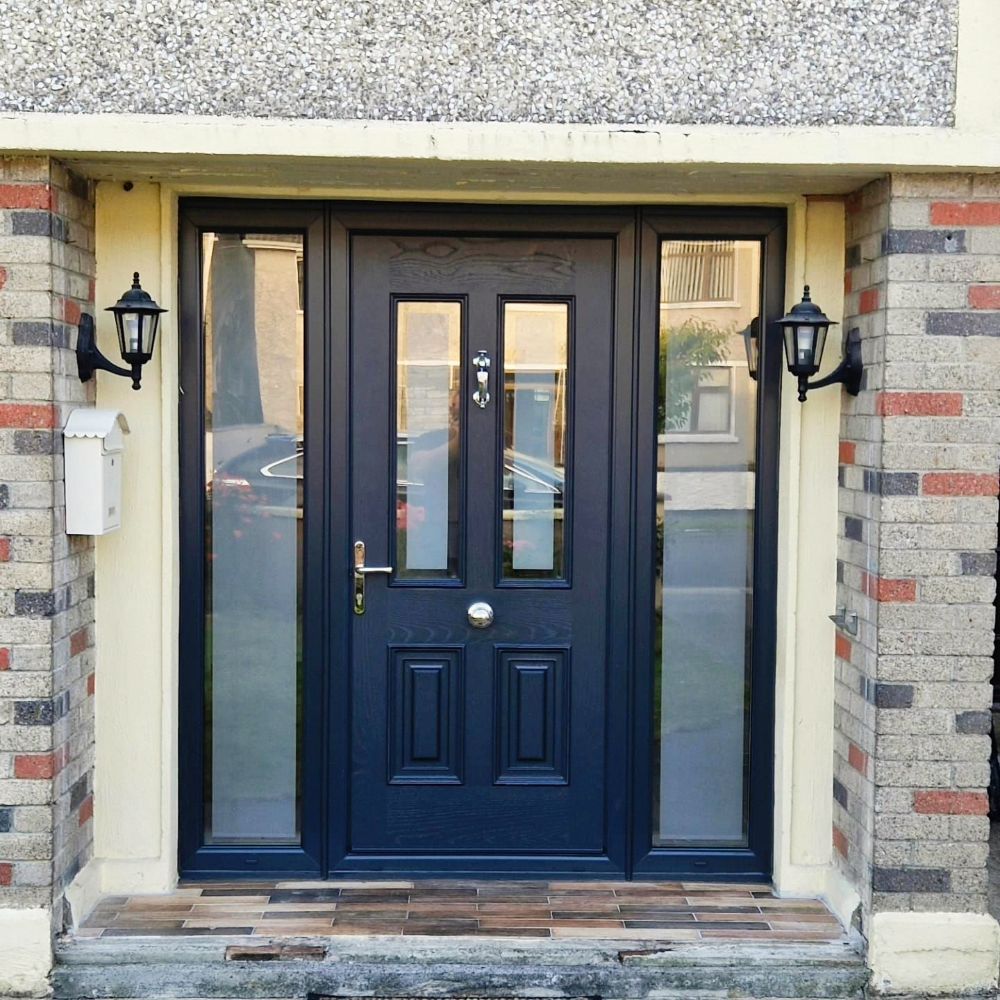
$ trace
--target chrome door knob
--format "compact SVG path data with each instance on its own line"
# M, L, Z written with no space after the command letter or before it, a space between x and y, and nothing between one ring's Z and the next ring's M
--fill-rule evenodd
M492 625L494 618L494 612L492 608L488 603L480 601L472 604L467 610L467 616L469 624L474 628L483 629L487 628Z

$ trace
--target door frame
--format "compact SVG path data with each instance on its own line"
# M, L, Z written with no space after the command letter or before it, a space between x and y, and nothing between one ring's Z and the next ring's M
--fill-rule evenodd
M691 208L687 206L643 211L640 238L637 320L635 334L638 346L633 453L636 463L633 487L637 493L631 513L635 559L632 577L634 611L630 618L634 691L631 713L634 752L631 773L635 808L632 812L632 875L649 878L680 875L696 878L767 880L771 876L773 857L775 684L776 675L778 497L780 396L783 367L781 334L774 322L783 315L787 218L784 209ZM660 248L663 239L755 240L761 243L761 276L762 316L757 384L756 464L752 586L750 697L747 738L749 757L746 796L748 843L746 848L652 847L652 760L638 750L652 744L652 702L654 687L654 622L652 613L654 590L653 544L657 432L653 420L641 421L639 415L654 413L658 364Z
M606 826L607 864L602 872L588 866L589 877L677 875L769 879L773 828L778 436L780 346L771 325L783 306L786 218L784 209L556 207L274 201L259 199L183 198L179 206L180 499L179 868L185 878L297 876L309 877L400 872L385 860L349 854L350 750L349 683L351 510L335 504L336 470L350 467L349 239L353 233L442 232L457 235L612 237L617 245L611 464L614 480L630 486L613 492L608 517L610 547L607 648L609 665L607 689ZM650 737L651 621L644 627L635 613L652 590L651 559L641 554L643 516L650 522L656 436L652 421L641 427L640 415L654 412L656 366L642 361L655 356L658 322L659 239L670 235L722 239L760 239L767 322L763 327L758 407L758 467L754 551L753 669L750 819L751 847L743 851L647 850L651 817L650 768L635 749ZM204 717L204 341L201 328L200 232L247 231L302 232L306 241L305 390L305 486L303 600L302 847L203 846ZM519 858L498 858L488 867L465 872L449 864L448 876L504 877L584 874L571 860L551 857L530 864ZM444 874L441 868L416 868L410 855L406 871Z

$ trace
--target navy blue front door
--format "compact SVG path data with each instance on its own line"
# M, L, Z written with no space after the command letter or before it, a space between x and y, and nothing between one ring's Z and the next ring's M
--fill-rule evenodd
M626 863L608 846L624 834L609 835L608 733L623 720L611 718L609 689L625 687L608 655L613 354L615 319L615 239L604 237L380 233L351 236L351 528L356 563L350 689L349 866L405 871L619 871Z

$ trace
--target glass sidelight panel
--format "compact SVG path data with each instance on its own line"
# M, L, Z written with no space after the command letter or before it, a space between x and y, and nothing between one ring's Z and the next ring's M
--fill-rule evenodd
M754 511L755 503L757 383L749 376L743 334L761 312L760 244L754 241L684 241L662 243L657 413L655 665L653 774L653 846L744 846L747 842L747 821Z
M204 234L202 240L202 302L205 339L206 711L205 837L208 844L297 844L300 838L300 766L303 467L303 316L301 295L303 239L299 234Z
M504 440L502 517L503 579L565 580L564 543L566 499L567 385L569 345L569 305L564 302L505 302L503 317Z
M396 305L396 576L405 579L457 578L459 574L459 501L461 444L460 409L460 354L463 305L457 301L399 301Z

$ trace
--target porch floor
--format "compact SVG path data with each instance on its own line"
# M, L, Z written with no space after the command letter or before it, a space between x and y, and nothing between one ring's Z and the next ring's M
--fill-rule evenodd
M778 899L769 887L759 884L664 882L430 880L426 881L337 881L222 882L183 884L170 894L104 897L74 935L78 938L191 936L321 937L335 935L466 935L488 937L575 938L675 941L846 942L847 936L836 919L820 900Z

